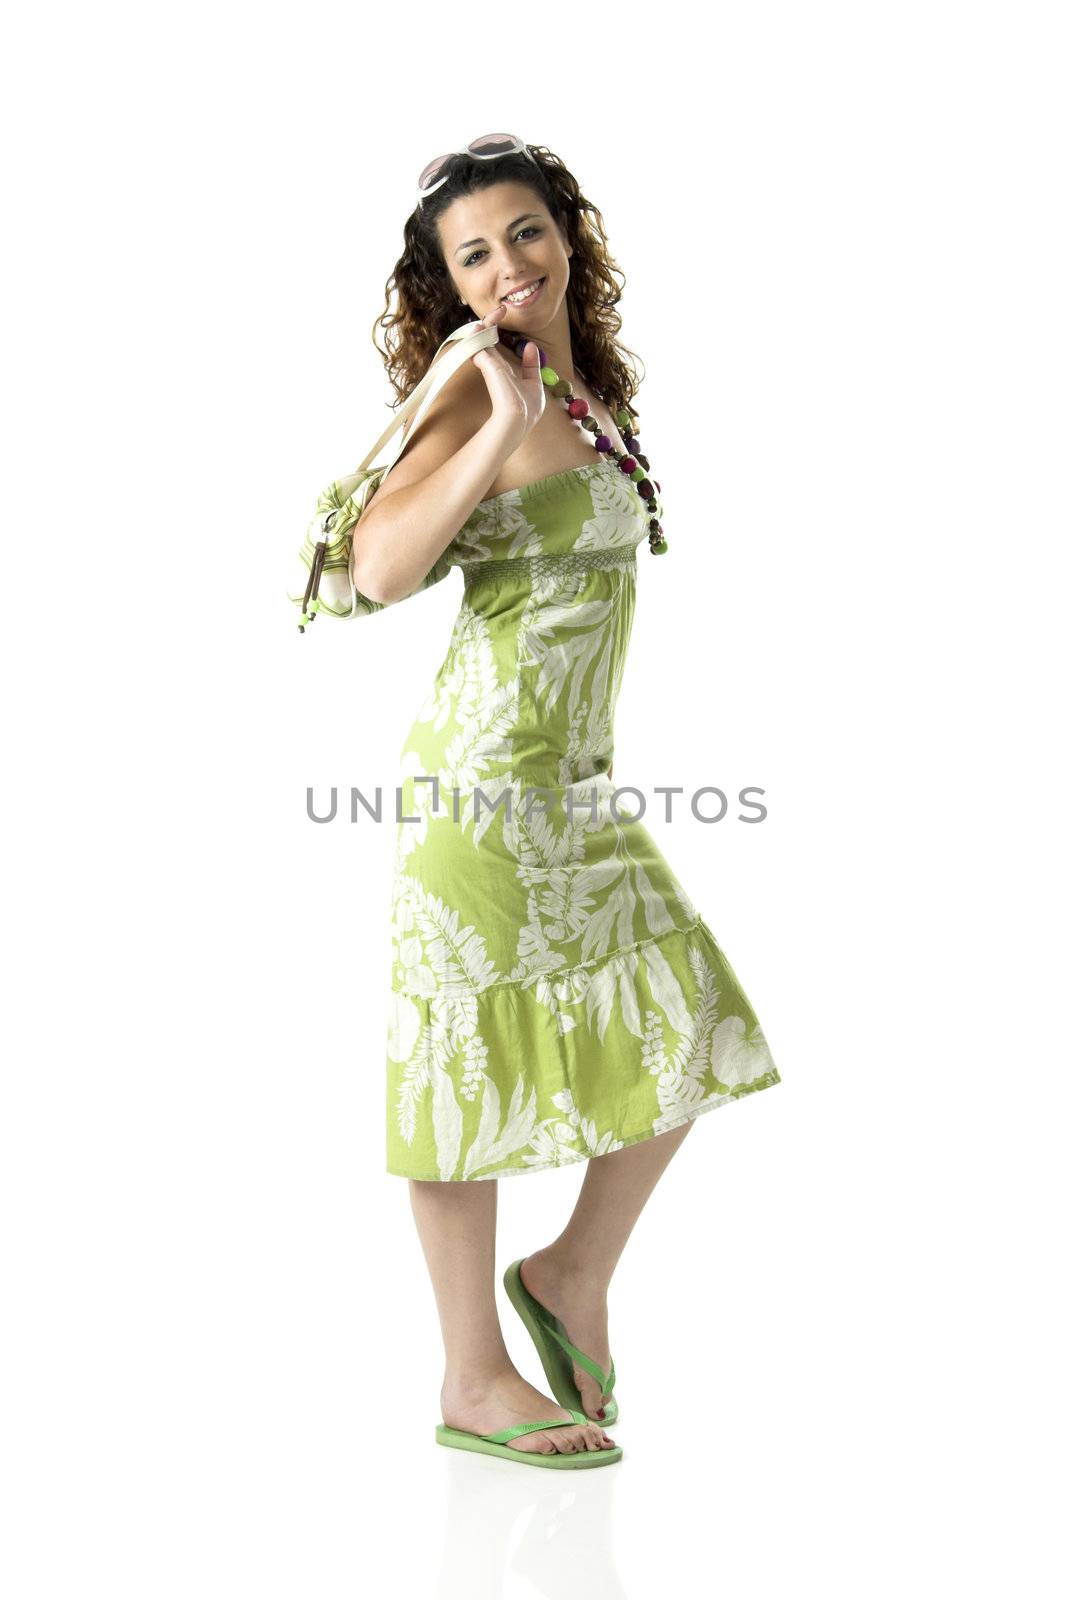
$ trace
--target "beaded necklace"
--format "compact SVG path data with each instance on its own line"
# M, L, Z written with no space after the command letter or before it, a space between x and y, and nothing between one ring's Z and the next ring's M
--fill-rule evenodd
M616 449L608 436L600 432L600 425L591 414L588 402L574 394L572 384L548 366L546 353L538 347L541 375L544 384L582 428L595 435L593 442L596 451L616 461L620 470L633 480L650 513L648 541L652 555L664 553L669 549L656 514L659 508L654 493L662 488L658 481L648 476L649 460L639 449L639 438L632 433L633 418L624 407L612 413L628 453L624 455ZM499 328L499 337L520 358L529 340L509 330Z

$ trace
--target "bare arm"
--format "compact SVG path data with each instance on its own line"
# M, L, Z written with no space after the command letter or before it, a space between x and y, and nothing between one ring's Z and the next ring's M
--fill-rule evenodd
M512 372L495 346L479 351L457 371L435 399L410 444L379 487L354 529L350 571L355 588L369 599L391 604L415 591L489 490L501 467L543 413L545 400L536 345L529 343L519 373ZM481 324L502 318L504 308L495 308Z
M399 485L386 496L375 494L364 516L357 523L353 543L352 578L357 590L370 599L392 604L415 590L483 498L518 443L513 431L491 416L437 468L415 481ZM419 431L429 426L428 416Z

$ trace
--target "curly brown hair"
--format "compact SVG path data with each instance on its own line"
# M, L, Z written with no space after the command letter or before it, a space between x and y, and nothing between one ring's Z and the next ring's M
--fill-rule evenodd
M567 300L574 364L590 387L613 411L624 406L636 418L633 399L645 372L638 377L633 362L640 360L617 339L622 317L614 310L626 279L609 252L601 212L581 193L578 183L559 157L542 145L528 146L533 163L519 152L487 161L460 154L450 161L447 181L411 213L404 225L404 249L386 286L386 309L372 326L384 330L383 347L374 339L397 397L392 408L402 405L424 375L444 338L464 321L464 309L442 256L436 220L456 198L508 180L534 188L572 247ZM398 297L395 312L388 311L392 292Z

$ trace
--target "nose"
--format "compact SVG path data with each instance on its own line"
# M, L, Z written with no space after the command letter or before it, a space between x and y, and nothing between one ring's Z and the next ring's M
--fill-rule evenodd
M526 271L521 262L514 260L509 265L505 265L502 271L501 280L504 285L503 292L505 294L532 275Z

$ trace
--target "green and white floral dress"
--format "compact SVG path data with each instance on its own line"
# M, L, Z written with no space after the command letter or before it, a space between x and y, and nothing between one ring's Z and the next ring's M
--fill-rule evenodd
M403 748L400 774L404 804L397 832L393 897L393 995L387 1045L387 1171L410 1178L465 1181L536 1172L621 1149L781 1080L757 1018L732 968L647 831L621 797L611 816L614 709L621 684L635 604L637 547L647 535L643 500L611 460L598 459L482 501L460 531L424 585L438 582L454 564L464 570L464 595L447 653Z

